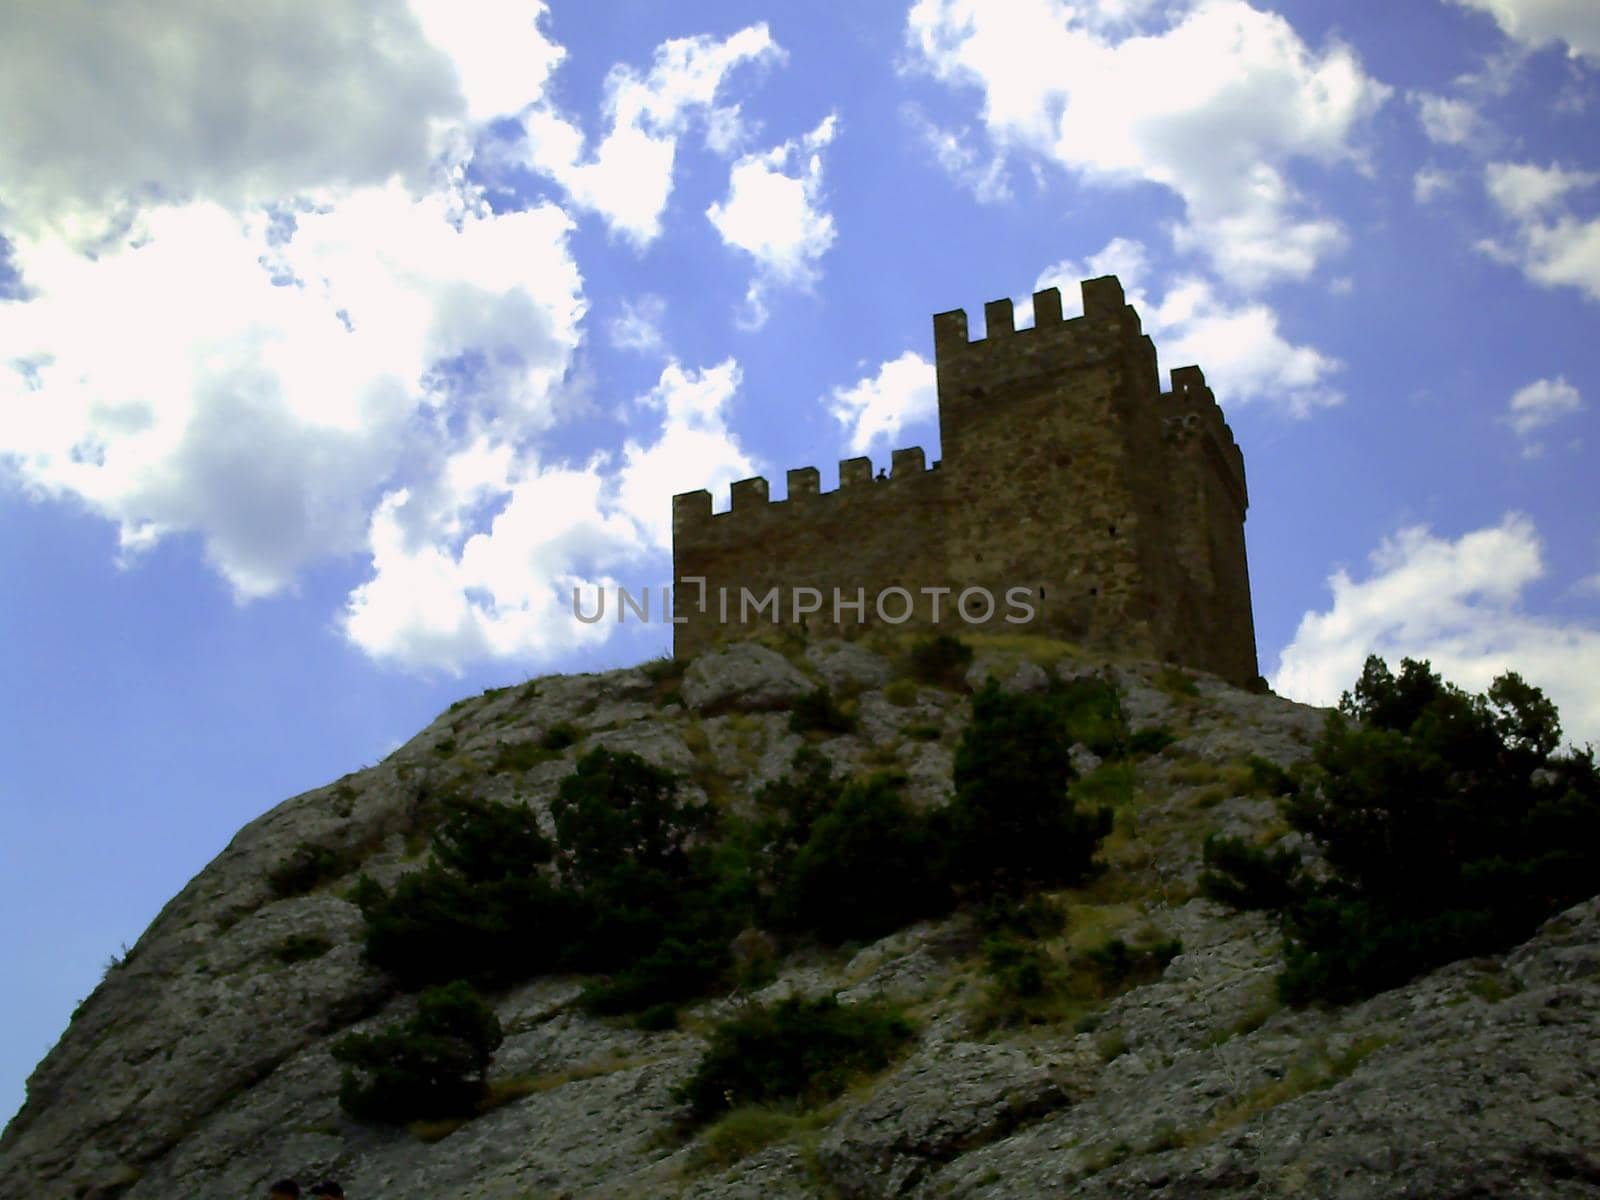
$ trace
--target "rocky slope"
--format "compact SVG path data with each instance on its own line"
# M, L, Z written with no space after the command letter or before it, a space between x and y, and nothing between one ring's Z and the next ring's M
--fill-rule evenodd
M1248 794L1240 764L1252 753L1286 765L1304 756L1322 724L1320 711L1146 664L1085 662L1056 646L1012 640L982 648L971 679L994 673L1016 689L1095 669L1117 682L1131 728L1165 727L1177 740L1137 763L1137 785L1102 853L1110 869L1089 887L1066 893L1066 949L1113 933L1183 942L1162 975L1069 1020L996 1027L981 955L968 915L912 926L869 946L794 954L757 998L794 994L895 998L918 1019L917 1043L897 1064L818 1113L770 1122L761 1136L681 1135L673 1090L693 1069L711 1023L749 998L719 997L690 1009L681 1029L653 1034L579 1010L579 979L547 977L491 997L507 1034L491 1070L505 1103L459 1128L401 1130L357 1124L340 1111L331 1045L346 1031L386 1025L413 1005L361 959L361 913L343 896L359 871L386 882L419 865L430 797L446 786L544 808L577 756L596 745L633 751L680 774L711 803L743 805L758 784L780 776L803 739L789 730L786 707L822 682L858 705L859 730L820 744L847 771L899 766L919 803L942 803L969 703L961 690L910 685L889 655L839 641L779 652L752 644L704 655L681 674L641 669L543 679L459 703L381 764L285 802L251 824L167 906L122 964L111 970L29 1081L29 1101L0 1138L0 1195L54 1197L258 1196L279 1175L339 1177L352 1197L413 1193L476 1197L1128 1196L1600 1196L1600 904L1592 900L1557 917L1507 956L1458 963L1344 1009L1284 1009L1273 1000L1279 938L1267 922L1197 897L1201 840L1214 829L1268 839L1283 833L1273 801ZM501 753L566 722L582 734L576 744L518 770Z

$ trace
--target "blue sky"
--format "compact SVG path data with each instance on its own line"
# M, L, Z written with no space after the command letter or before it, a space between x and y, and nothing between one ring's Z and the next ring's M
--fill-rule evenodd
M1284 695L1330 703L1371 651L1424 656L1474 688L1516 668L1559 701L1570 739L1600 741L1600 548L1594 456L1600 371L1600 10L1589 0L1421 0L1403 5L925 0L864 5L352 1L337 5L61 1L9 9L0 29L0 663L0 952L9 1018L0 1039L0 1110L14 1110L26 1075L115 952L247 821L288 796L380 759L456 697L537 674L625 665L664 650L664 625L582 625L569 615L573 584L661 585L670 575L670 495L706 485L724 508L731 480L815 464L831 488L839 458L919 444L936 457L929 314L964 306L977 334L984 301L1060 283L1070 313L1081 277L1117 272L1168 367L1201 364L1245 452L1253 504L1246 524L1262 668Z

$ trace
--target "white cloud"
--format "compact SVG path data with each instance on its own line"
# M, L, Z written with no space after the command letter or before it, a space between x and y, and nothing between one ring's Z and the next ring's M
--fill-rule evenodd
M1427 167L1418 170L1413 177L1413 198L1419 204L1426 204L1442 193L1453 189L1455 185L1455 178L1450 172L1437 168Z
M784 57L763 23L718 40L707 36L669 40L658 47L650 72L643 76L627 65L614 66L607 80L603 109L608 129L591 155L585 155L584 136L578 126L548 106L529 111L524 121L530 165L554 178L568 193L573 203L601 214L610 228L642 248L661 232L661 220L673 188L677 144L696 117L706 123L708 144L726 154L743 134L737 106L717 106L717 98L731 72L741 64L771 62Z
M864 378L848 388L836 388L828 400L829 411L849 432L849 446L854 455L865 454L875 444L893 447L903 427L915 421L933 419L937 412L937 403L934 365L914 352L906 351L895 359L882 363L875 374Z
M715 496L723 494L732 481L751 476L756 468L726 424L726 409L743 378L735 360L729 359L713 367L697 371L684 371L676 362L666 365L656 387L642 401L645 407L662 415L661 429L649 447L630 440L624 448L618 486L618 503L640 528L645 544L664 551L671 547L671 497L680 493L706 487Z
M1172 230L1178 246L1208 256L1218 271L1245 287L1281 278L1303 278L1344 239L1337 222L1317 214L1287 178L1288 165L1302 158L1326 165L1360 158L1352 143L1355 133L1390 91L1365 74L1350 48L1335 43L1315 55L1281 16L1258 11L1239 0L1204 0L1184 9L1177 23L1157 34L1129 34L1116 42L1061 0L1020 0L1000 6L973 0L919 0L909 16L908 33L914 56L939 79L981 87L987 131L999 146L1030 150L1105 186L1151 181L1175 191L1185 203L1186 219Z
M1532 440L1534 433L1565 417L1581 411L1583 407L1579 391L1559 375L1554 379L1539 379L1519 389L1511 398L1505 419L1522 441L1524 457L1536 457L1544 450L1541 444Z
M1560 709L1567 739L1600 742L1600 630L1526 613L1520 604L1523 591L1544 574L1539 537L1530 519L1512 513L1495 526L1472 531L1451 542L1422 527L1410 527L1385 540L1371 557L1370 576L1358 582L1341 568L1329 578L1334 600L1330 610L1305 614L1271 681L1275 691L1309 703L1331 704L1357 680L1366 655L1377 653L1393 663L1402 657L1426 658L1447 680L1477 692L1498 675L1511 670L1544 689Z
M1009 200L1013 193L1007 174L1005 154L991 149L986 155L975 146L971 128L951 130L937 126L916 109L907 107L903 115L906 122L929 148L942 169L971 191L980 203L996 203Z
M1571 57L1585 57L1593 61L1600 61L1600 9L1590 0L1454 0L1457 4L1490 13L1506 36L1527 46L1538 47L1556 41L1564 42Z
M607 455L597 455L581 467L546 464L485 437L452 453L424 489L402 488L389 492L371 516L368 532L372 577L351 594L342 620L347 636L371 656L410 668L458 673L465 663L490 658L536 660L605 638L611 626L579 622L572 614L573 587L582 588L590 611L595 588L615 588L620 571L646 563L652 554L671 550L671 496L703 485L717 490L752 473L752 464L727 426L725 409L741 382L739 367L731 358L709 369L687 371L671 362L640 406L660 416L659 430L648 446L629 440L617 470ZM625 579L636 596L640 581Z
M751 255L757 270L746 296L748 311L743 323L750 328L759 327L766 320L765 293L774 285L808 288L817 278L817 262L835 240L833 218L822 208L822 151L831 141L838 127L832 114L801 139L788 141L768 151L741 157L731 168L727 199L711 205L706 214L725 244Z
M635 302L624 298L621 314L611 321L608 327L612 344L620 349L646 353L657 351L663 346L660 324L666 310L665 302L659 295L645 294Z
M451 60L457 87L465 100L468 118L476 122L518 113L539 99L550 74L566 55L564 49L545 38L536 26L549 10L543 0L478 0L467 6L452 0L409 0L409 5L429 42Z
M372 515L368 536L374 574L351 594L342 620L347 637L372 657L410 668L458 673L464 663L490 658L538 659L606 636L607 626L581 624L571 613L572 588L611 587L615 581L599 565L625 558L636 550L634 525L623 515L601 511L602 476L592 467L539 469L531 465L507 480L508 498L486 531L472 533L458 551L436 540L411 536L406 508L413 498L405 488L387 494Z
M552 204L495 213L465 175L478 121L534 103L561 52L537 34L540 6L487 3L451 17L430 0L420 24L398 9L304 12L292 7L133 3L111 10L63 2L0 48L0 89L12 88L34 53L54 71L0 134L0 193L12 204L5 231L26 295L0 307L0 469L32 495L68 499L117 526L126 562L164 538L191 536L241 601L289 589L310 565L369 553L371 575L350 594L341 619L346 636L369 655L415 668L455 670L476 657L544 657L606 635L570 617L570 586L608 582L615 571L658 552L671 498L649 488L648 471L747 469L716 405L692 396L738 383L734 366L664 378L661 436L637 457L630 495L621 496L603 452L572 466L543 451L551 427L574 416L569 393L585 303L566 213ZM659 57L661 88L617 102L671 127L668 109L698 103L721 75L686 47ZM64 72L82 83L64 93L52 83ZM64 220L27 220L29 203ZM640 305L632 333L641 337L650 307ZM32 102L56 94L60 113ZM735 113L715 136L734 137Z
M0 376L0 451L35 492L74 497L118 525L124 547L135 551L172 532L198 533L209 558L242 598L274 593L309 562L358 549L372 494L414 448L418 434L450 417L466 435L483 427L523 433L549 424L551 389L566 369L582 311L579 276L564 247L568 221L556 208L463 217L440 196L419 202L395 187L359 190L300 217L292 239L273 244L272 224L261 214L236 215L210 203L157 208L139 216L129 238L91 260L54 239L17 239L16 256L35 298L0 307L0 339L13 365ZM485 361L470 389L425 388L430 369L472 353ZM286 273L300 282L275 287Z
M1491 163L1485 169L1485 186L1492 200L1506 215L1525 220L1530 220L1547 214L1558 207L1569 192L1591 186L1600 180L1600 173L1564 169L1558 165L1543 168L1533 164L1502 163Z
M126 0L110 6L89 0L54 0L47 4L9 5L0 53L0 183L8 234L37 235L52 229L81 244L105 234L108 220L131 204L176 203L201 196L233 207L261 202L312 187L382 184L395 173L420 186L441 146L440 131L467 108L451 57L429 42L415 17L401 5L363 2L310 6L273 0L240 5L194 0Z
M1461 145L1473 137L1481 127L1480 117L1472 103L1463 99L1446 97L1426 92L1414 91L1407 95L1416 108L1426 136L1435 143L1446 145Z
M1292 343L1281 334L1276 313L1263 302L1234 303L1221 298L1212 284L1195 277L1176 277L1158 300L1144 290L1151 270L1143 244L1119 237L1080 265L1070 261L1055 264L1040 274L1034 290L1056 285L1062 292L1064 313L1080 312L1079 281L1111 273L1120 278L1129 302L1138 309L1145 330L1156 343L1165 368L1193 363L1202 366L1208 382L1226 407L1245 402L1265 402L1298 417L1341 402L1342 395L1329 381L1343 364L1313 347Z
M1600 216L1581 218L1573 212L1568 194L1593 187L1600 179L1600 173L1565 169L1555 163L1548 167L1498 162L1485 166L1485 186L1492 200L1513 224L1512 244L1489 240L1478 243L1478 250L1518 267L1530 280L1545 286L1574 286L1600 301Z

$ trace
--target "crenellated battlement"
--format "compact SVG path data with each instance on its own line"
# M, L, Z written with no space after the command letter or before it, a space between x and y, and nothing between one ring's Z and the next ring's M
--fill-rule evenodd
M984 304L985 336L971 340L966 310L951 310L932 317L943 462L928 465L922 448L897 449L878 473L867 456L840 461L838 488L823 492L815 466L790 469L785 499L773 500L768 479L758 476L731 484L728 510L714 513L711 493L702 490L673 497L674 567L678 579L704 580L707 590L953 591L1026 589L1037 598L1036 630L1088 644L1121 645L1252 683L1256 662L1242 524L1248 501L1242 455L1199 366L1174 368L1169 391L1161 386L1154 346L1115 276L1082 282L1083 314L1066 319L1058 288L1033 294L1034 323L1018 329L1010 298ZM675 649L680 655L751 631L702 605L679 605ZM906 618L919 626L941 624L940 609L918 601ZM837 612L809 618L848 635L853 629Z
M674 529L692 536L693 527L755 511L781 510L798 514L809 511L813 503L827 503L836 498L862 499L887 484L902 484L938 469L938 463L928 468L922 447L892 450L889 466L874 476L872 458L864 456L839 460L839 488L825 492L820 489L820 471L814 467L792 468L786 474L787 496L779 501L771 499L769 480L759 476L733 482L730 487L729 508L714 513L712 493L703 489L673 496Z
M1119 280L1113 275L1085 281L1080 285L1084 311L1079 317L1064 318L1060 291L1055 286L1032 293L1034 324L1019 329L1016 325L1013 300L1006 298L985 302L985 337L970 339L968 316L963 308L937 314L933 317L936 354L983 353L1011 348L1003 345L1006 339L1033 335L1034 339L1058 339L1086 333L1093 327L1112 323L1123 333L1130 322L1133 334L1142 332L1137 312L1128 305Z

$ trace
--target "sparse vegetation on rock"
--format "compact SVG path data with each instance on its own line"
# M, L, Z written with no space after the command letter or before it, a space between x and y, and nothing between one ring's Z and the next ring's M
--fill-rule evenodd
M639 1195L670 1198L1199 1194L1230 1200L1316 1192L1317 1179L1353 1194L1446 1194L1466 1177L1487 1194L1557 1195L1593 1165L1587 1132L1600 1120L1600 924L1592 757L1555 751L1553 711L1516 683L1468 698L1416 667L1365 674L1326 739L1324 713L1152 663L1087 661L1071 647L1016 636L942 648L919 683L903 638L731 650L595 676L549 677L472 697L379 765L285 803L253 823L179 896L78 1010L0 1143L0 1194L250 1195L285 1173L339 1177L351 1193ZM1510 898L1494 940L1437 943L1394 984L1361 983L1358 999L1285 1007L1276 984L1298 954L1318 969L1352 947L1288 919L1309 895L1388 918L1422 894L1456 905L1442 930L1473 929L1487 897ZM791 731L791 712L824 687L853 729Z
M1328 866L1326 874L1313 874L1291 850L1265 851L1230 838L1207 845L1209 893L1237 905L1279 912L1286 936L1282 991L1287 1000L1343 1000L1374 994L1441 963L1506 948L1535 929L1541 920L1594 892L1600 831L1600 779L1591 750L1556 753L1560 735L1556 710L1540 691L1513 674L1502 675L1480 696L1443 682L1424 662L1406 659L1398 675L1373 656L1352 692L1346 693L1313 754L1313 770L1284 807L1290 826L1310 840ZM1274 790L1291 782L1266 772Z

